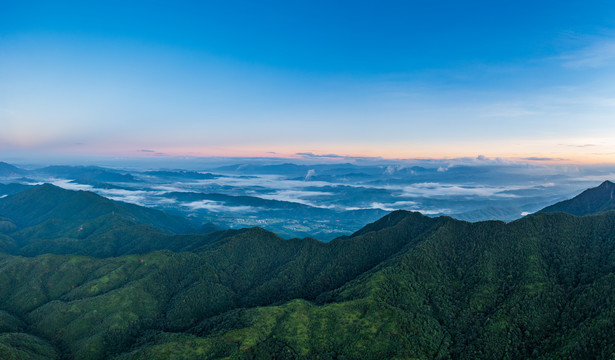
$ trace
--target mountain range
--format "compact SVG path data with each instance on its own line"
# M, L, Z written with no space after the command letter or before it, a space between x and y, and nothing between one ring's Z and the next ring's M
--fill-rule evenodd
M219 231L198 235L186 220L155 210L109 200L89 192L63 190L51 185L32 186L0 199L0 326L0 359L491 359L612 359L615 353L615 216L612 183L606 182L575 197L510 223L495 221L471 223L447 217L430 218L415 212L395 211L347 236L325 243L310 238L286 240L260 228Z

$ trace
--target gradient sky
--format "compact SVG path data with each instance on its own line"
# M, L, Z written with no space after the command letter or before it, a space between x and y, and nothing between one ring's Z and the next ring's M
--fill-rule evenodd
M71 154L121 156L289 156L302 152L395 158L446 158L483 156L615 163L615 3L611 1L222 1L211 2L149 1L57 1L49 2L0 0L0 154L6 157Z

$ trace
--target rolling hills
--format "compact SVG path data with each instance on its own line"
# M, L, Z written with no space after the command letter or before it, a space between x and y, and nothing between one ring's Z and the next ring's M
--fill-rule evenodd
M159 233L164 244L175 238L183 247L151 252L143 251L117 257L99 257L46 254L28 258L0 253L0 356L4 358L75 359L382 359L567 359L612 359L615 346L615 210L582 217L564 213L540 213L509 223L494 221L469 223L446 217L428 218L416 212L396 211L350 235L325 244L311 238L286 240L260 228L217 232L207 235L178 235ZM16 225L35 224L33 210L18 212L18 203L8 197ZM74 192L59 192L59 209L89 209L70 206ZM606 201L607 191L592 199L597 206ZM44 219L47 212L41 211L35 218Z

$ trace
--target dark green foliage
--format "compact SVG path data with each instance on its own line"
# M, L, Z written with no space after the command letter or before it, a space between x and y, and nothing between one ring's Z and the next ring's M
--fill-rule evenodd
M15 194L19 192L24 191L32 187L31 185L27 185L18 183L14 183L4 184L0 183L0 196L9 195Z
M7 197L0 200L0 215L12 219L21 228L36 226L51 221L60 220L59 225L53 225L49 237L61 235L65 232L78 228L80 224L107 215L117 215L139 223L152 226L168 232L183 232L191 229L186 220L168 215L163 212L130 204L112 201L90 192L65 190L49 184L44 184Z
M56 349L49 343L41 339L31 335L23 333L0 333L0 359L7 360L59 360L60 356Z
M416 213L397 211L351 235L325 244L309 238L285 240L260 228L216 232L206 235L169 235L123 218L94 217L82 227L83 237L76 234L28 244L23 249L39 252L99 248L91 254L105 258L65 255L45 255L27 258L0 254L0 358L165 359L613 359L615 345L615 211L581 217L560 213L542 213L507 224L496 221L469 223L445 217L434 219ZM50 219L28 230L32 234L62 226ZM11 238L0 238L10 247ZM106 256L131 253L117 258ZM25 229L18 233L26 240ZM168 250L148 252L159 247Z
M564 212L579 216L595 214L609 210L615 210L615 184L609 181L605 181L600 186L586 190L582 193L572 199L563 201L547 207L538 212Z
M0 237L0 251L32 256L46 253L87 255L101 257L115 256L131 253L142 253L162 249L170 249L179 250L182 246L171 236L164 233L178 233L191 232L192 228L187 220L166 214L160 211L125 203L112 201L90 192L65 190L52 185L46 184L0 199L0 232L10 236L11 240L5 237Z

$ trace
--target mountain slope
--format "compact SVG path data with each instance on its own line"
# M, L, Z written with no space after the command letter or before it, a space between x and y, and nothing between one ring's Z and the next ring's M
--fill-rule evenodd
M566 200L547 207L539 211L540 213L553 212L564 212L579 216L589 215L615 209L615 184L609 181L606 181L597 187L586 190L572 199Z
M35 226L51 220L60 220L67 224L63 227L72 227L85 221L92 220L104 215L118 215L142 224L153 226L161 230L176 233L185 231L190 229L188 222L183 219L168 215L160 211L126 203L116 202L87 191L76 191L66 190L47 183L10 196L0 199L0 215L11 219L21 228Z
M53 214L62 214L76 224L80 213L93 217L81 231L90 233L93 238L59 237L37 252L57 250L65 240L89 248L111 248L111 253L146 252L159 246L183 252L162 251L104 258L69 255L45 255L29 258L0 254L0 352L5 358L154 359L301 359L519 359L611 359L615 351L615 229L615 210L582 217L564 213L542 213L509 223L494 221L469 223L446 217L428 218L418 213L396 211L348 236L325 244L309 238L285 240L260 228L223 231L205 235L168 235L115 213L97 216L98 202L78 201L71 207L61 201L91 199L92 195L46 187L27 190L58 195L41 201L40 209L27 202L21 211L13 197L6 197L16 225L44 222L14 232L0 240L9 248L14 245L14 233L28 240L27 228L36 234L41 226L55 227ZM41 197L27 196L19 200L32 201ZM106 226L105 222L125 224L120 227Z
M469 223L449 220L418 243L336 290L324 294L315 302L295 300L279 305L234 311L206 320L186 334L162 332L150 337L119 359L162 359L165 353L187 358L197 358L202 351L214 358L230 357L240 359L268 358L433 359L492 359L496 358L581 359L610 359L615 350L615 328L612 324L615 308L615 212L610 212L596 216L579 218L564 214L542 214L509 224L499 222Z
M202 247L199 253L156 252L145 255L103 259L96 259L74 256L46 255L34 258L20 258L0 255L0 287L9 291L0 294L0 308L24 319L43 338L61 340L76 358L102 358L106 354L126 350L132 336L150 328L176 331L185 330L209 318L237 308L271 304L296 297L312 299L326 291L336 288L371 268L438 227L441 220L427 218L417 214L410 214L404 226L381 230L378 242L372 240L376 232L326 244L309 239L284 240L271 233L258 228L232 232Z
M160 211L131 204L112 201L90 192L65 190L49 184L44 184L0 199L0 232L5 237L0 240L0 251L7 251L11 253L32 256L46 253L87 255L100 257L113 256L137 252L147 252L166 248L175 249L181 248L168 233L185 233L194 231L189 222L185 219L169 215Z
M615 330L611 320L615 312L615 211L582 218L566 214L540 214L507 224L500 222L467 223L448 218L430 219L417 214L399 211L355 236L325 244L309 239L284 240L260 228L231 232L202 246L197 253L158 252L104 259L48 255L31 259L0 255L0 289L0 309L24 321L33 335L61 345L53 349L67 356L88 359L115 358L121 359L206 358L359 358L363 359L418 358L492 359L497 358L607 358L615 349Z
M26 173L27 173L27 171L14 166L5 162L0 162L0 177L14 177L21 176Z

